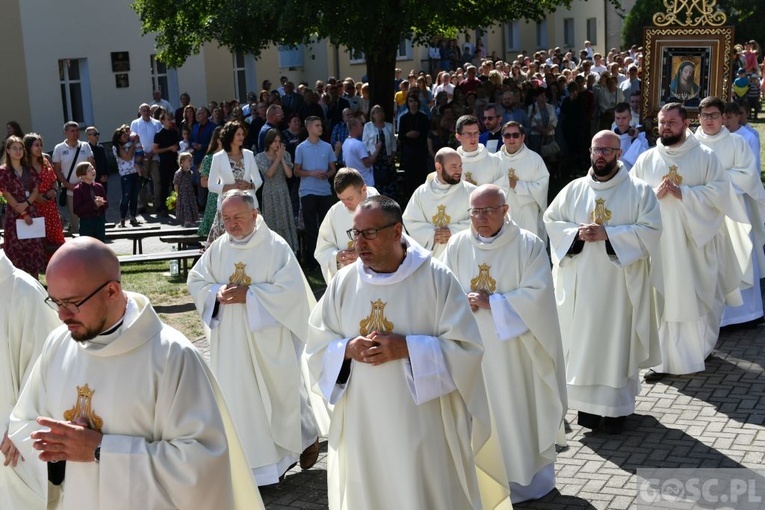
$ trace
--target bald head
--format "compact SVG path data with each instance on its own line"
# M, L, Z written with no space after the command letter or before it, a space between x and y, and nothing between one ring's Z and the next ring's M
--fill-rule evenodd
M505 203L505 194L500 187L493 184L485 184L477 187L470 195L470 205L473 206L475 202L489 202L500 205Z
M602 130L595 134L592 140L591 147L620 147L620 139L613 131L609 130Z
M508 211L509 207L506 203L505 193L498 186L491 184L487 184L477 187L470 195L470 213L471 223L473 230L483 237L493 237L498 234L505 222L505 217Z
M591 144L591 171L595 178L601 181L606 181L612 178L619 170L618 160L621 156L621 143L619 137L612 131L604 130L597 133L593 138Z
M80 237L66 243L53 254L46 271L46 279L50 280L62 276L68 279L83 278L85 283L92 281L120 280L120 265L117 257L111 249L98 240L90 237Z

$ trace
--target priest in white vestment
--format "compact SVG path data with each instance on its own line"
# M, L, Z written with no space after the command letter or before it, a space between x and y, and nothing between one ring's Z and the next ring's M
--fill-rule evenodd
M334 407L328 446L328 493L330 510L440 509L451 510L510 508L506 474L495 443L490 442L491 422L481 368L482 348L478 331L467 300L452 272L404 233L399 205L387 197L375 196L361 203L355 212L352 233L359 259L335 275L311 316L308 350L311 372L322 394Z
M619 159L628 171L632 168L639 155L649 149L649 144L645 132L638 131L632 124L632 114L630 106L628 102L623 102L616 105L614 112L614 116L615 120L613 130L615 134L619 137L621 149L621 155Z
M731 181L738 206L747 213L747 222L738 222L729 217L725 217L725 228L734 248L737 262L741 267L743 276L740 288L743 303L739 306L726 306L722 316L721 326L751 322L763 318L763 305L760 282L761 276L765 270L765 254L762 249L765 242L765 192L753 153L747 142L739 135L730 133L724 125L725 102L715 97L707 97L700 104L700 127L696 130L695 137L705 146L710 148L718 158Z
M745 112L741 106L734 102L730 102L725 105L724 125L731 133L735 133L744 138L755 156L755 165L757 172L761 172L762 168L761 163L761 159L759 133L751 130L750 126L745 125L747 121L748 112Z
M72 510L89 509L131 510L138 508L167 509L214 508L241 509L264 508L257 488L245 463L244 454L217 384L197 350L182 334L162 323L145 296L121 290L118 258L103 243L91 238L80 238L68 242L53 255L47 268L48 304L57 310L63 325L51 333L11 415L9 437L24 459L13 471L27 490L10 508L27 510L46 509ZM36 494L36 501L30 501L29 493Z
M314 257L319 262L323 277L327 285L340 268L354 262L357 258L353 243L349 240L346 233L352 226L353 215L357 205L369 196L375 196L379 194L375 188L366 185L362 175L356 169L345 167L336 172L333 184L338 200L328 211L320 226Z
M0 453L5 454L15 449L7 436L9 417L40 353L46 338L60 323L55 312L43 303L47 295L41 284L26 272L15 268L4 252L0 250L0 292L4 297L4 303L0 310L0 330L2 334L0 342L0 431L2 438L0 445ZM0 466L0 508L21 507L20 502L9 499L14 492L26 492L22 483L13 489L9 486L17 481L10 467ZM11 460L17 464L21 460L16 456Z
M601 131L594 136L590 148L592 165L587 175L571 182L557 195L543 217L549 234L561 333L564 347L569 405L579 412L578 421L584 427L617 434L623 430L627 416L634 412L636 395L640 392L639 369L655 365L659 360L658 336L651 282L651 257L657 256L661 230L661 215L658 201L651 187L630 175L620 160L619 138L612 131Z
M460 144L457 152L462 159L462 180L477 186L483 184L495 184L505 191L509 191L509 185L506 176L499 167L499 160L494 153L490 152L483 144L479 143L480 132L478 119L472 115L463 115L457 121L455 127L455 135Z
M741 304L739 286L742 272L733 261L725 263L730 243L721 231L726 212L731 210L731 184L719 160L707 147L702 146L688 129L689 122L685 108L678 103L669 103L659 111L660 138L656 146L639 157L631 173L652 186L659 200L662 219L659 265L661 272L655 281L661 355L661 363L646 374L646 382L654 382L667 374L688 374L705 370L705 357L711 353L718 338L720 320L725 302Z
M529 149L525 144L525 134L523 126L519 122L511 121L502 126L503 146L497 153L502 171L507 177L509 190L506 194L513 220L520 228L530 231L546 242L547 236L541 216L547 207L547 202L549 182L549 172L543 159L539 154Z
M300 361L307 336L307 320L315 302L295 256L287 243L269 228L258 214L251 196L241 190L232 190L224 194L221 204L221 216L227 232L208 248L189 273L187 286L203 321L210 329L210 363L227 403L242 442L249 465L259 486L275 484L300 459L303 470L312 467L318 456L318 427L301 380Z
M462 162L458 153L453 149L446 147L439 150L435 157L435 173L429 175L425 183L418 187L412 195L403 214L403 220L408 234L419 244L432 252L434 257L438 257L443 253L450 236L469 228L470 223L468 211L469 205L469 196L475 186L461 179L462 173Z
M454 272L467 296L477 322L485 350L482 365L494 423L493 429L498 438L508 477L513 503L542 498L555 487L556 438L567 408L563 354L550 266L544 241L522 229L510 218L503 191L495 185L481 185L471 195L471 229L457 234L450 239L442 260Z

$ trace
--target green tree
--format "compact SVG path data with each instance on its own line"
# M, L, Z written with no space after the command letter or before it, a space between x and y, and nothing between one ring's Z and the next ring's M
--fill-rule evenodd
M257 55L264 49L274 44L301 44L320 38L328 38L331 43L363 51L365 55L372 104L381 104L390 118L392 112L393 80L398 45L402 37L412 38L419 43L447 33L517 19L540 20L559 6L570 7L571 0L381 0L360 4L355 0L317 0L310 2L299 0L135 0L133 6L140 18L144 33L155 32L159 58L168 65L179 66L191 55L198 53L202 44L215 42L234 51L248 52Z
M761 40L765 31L765 17L761 15L757 16L757 10L761 2L749 0L719 0L716 7L726 13L727 17L726 25L734 25L736 42L741 42L756 39L762 46L765 41ZM662 0L637 0L634 6L624 20L622 31L622 42L624 47L628 47L634 44L642 44L643 38L643 27L653 26L653 15L658 12L667 12Z

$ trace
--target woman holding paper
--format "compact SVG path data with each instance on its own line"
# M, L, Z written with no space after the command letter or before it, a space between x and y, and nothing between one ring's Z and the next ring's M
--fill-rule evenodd
M39 214L33 204L39 197L37 180L29 168L21 164L25 159L25 147L21 138L14 136L7 138L0 174L0 190L7 203L6 210L4 240L4 251L14 265L36 278L46 267L46 259L43 243L45 232L43 218L38 218ZM41 235L25 239L19 239L19 233L23 237L27 234L34 235L34 227L35 226ZM18 225L20 232L16 232Z

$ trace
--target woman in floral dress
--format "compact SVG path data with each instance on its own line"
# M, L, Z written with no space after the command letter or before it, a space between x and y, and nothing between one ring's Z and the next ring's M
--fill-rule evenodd
M271 129L266 133L264 143L266 150L258 154L255 159L260 173L264 176L262 214L269 228L281 236L290 246L295 253L298 249L299 245L287 181L293 174L293 164L290 155L282 141L282 134L276 129Z
M6 139L3 163L0 167L0 190L7 203L5 220L4 243L3 249L14 266L38 279L40 272L44 271L47 264L47 258L44 251L42 238L38 238L19 240L17 236L16 223L18 219L24 220L26 224L32 224L32 218L40 216L34 204L39 195L37 182L31 170L22 164L25 159L25 148L21 137L11 136Z
M43 139L38 133L29 133L23 139L27 156L26 166L31 169L38 183L39 199L34 203L38 210L45 219L45 227L46 235L43 242L46 254L49 258L65 241L62 225L57 203L58 181L52 165L43 155Z
M214 129L209 145L207 153L203 159L199 172L201 185L206 188L210 172L213 155L222 149L220 138L220 132L223 126L219 126ZM204 214L200 223L197 234L201 237L207 237L211 234L211 230L216 215L218 194L208 191L206 204ZM219 233L214 237L216 238L221 234Z

